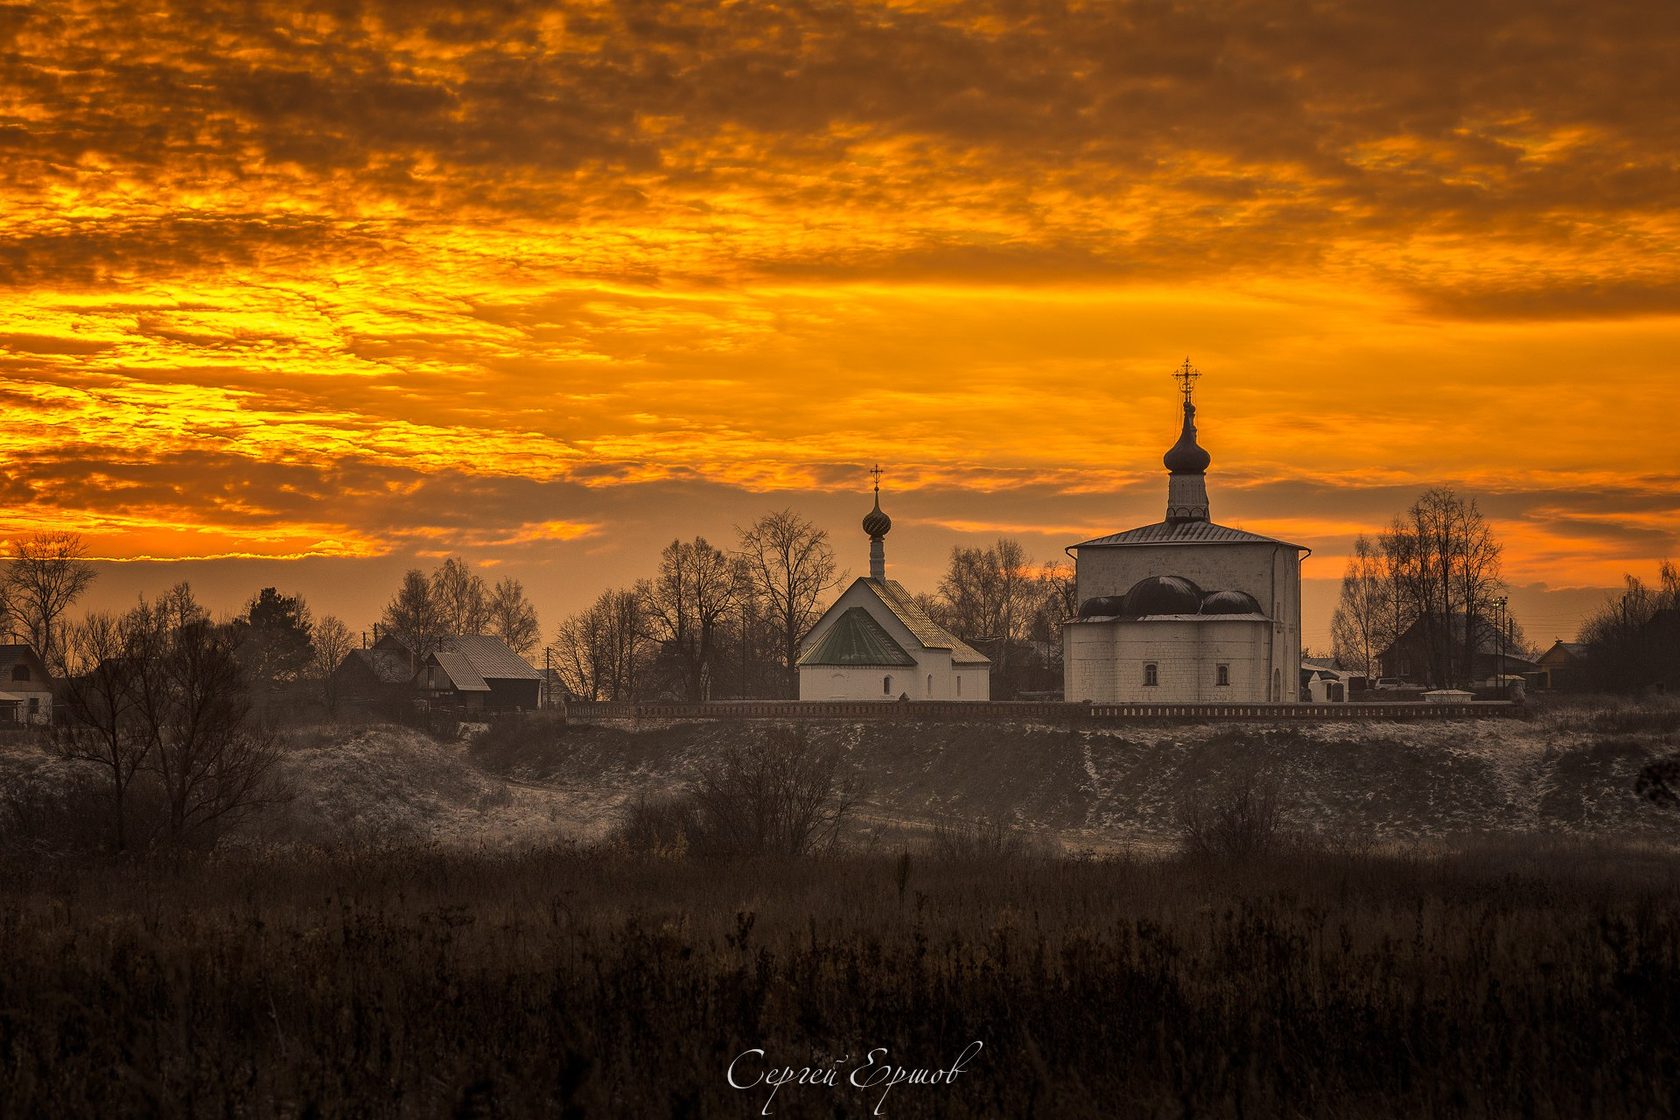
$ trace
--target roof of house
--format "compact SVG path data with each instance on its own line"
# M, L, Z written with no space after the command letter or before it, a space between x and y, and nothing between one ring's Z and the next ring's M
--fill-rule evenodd
M1096 538L1071 546L1076 549L1091 547L1116 547L1184 544L1273 544L1303 550L1308 547L1205 521L1188 520L1175 522L1165 521L1138 527Z
M407 652L396 649L375 647L351 650L345 661L353 659L366 666L379 681L389 684L399 684L408 682L414 675Z
M431 659L444 673L449 679L454 689L461 692L490 692L490 686L463 653L450 650L439 650L431 655Z
M43 688L50 686L51 673L31 645L16 643L0 644L0 669L9 677L11 668L19 662L26 662L37 671L28 682L15 682L16 685L25 685L25 691L37 691L26 686L33 685ZM8 682L12 688L16 686Z
M857 605L843 612L815 643L799 657L797 664L801 666L828 666L879 667L916 666L916 660L896 642L866 608Z
M499 679L540 680L542 675L498 637L485 635L465 635L446 639L442 648L463 655L477 675L486 680Z
M911 633L925 649L950 649L953 665L990 665L989 659L931 619L902 585L893 580L878 581L870 578L860 578L859 582L864 583Z

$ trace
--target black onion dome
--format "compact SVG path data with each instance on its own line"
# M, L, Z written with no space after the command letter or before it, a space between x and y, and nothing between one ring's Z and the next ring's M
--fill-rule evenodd
M1133 585L1124 596L1124 614L1131 616L1178 614L1196 614L1200 608L1202 596L1200 588L1191 580L1177 576L1166 575L1147 577Z
M1080 606L1078 617L1082 619L1094 617L1110 617L1124 614L1124 596L1102 596L1085 600Z
M1259 614L1263 613L1257 600L1247 593L1233 590L1221 590L1208 593L1202 602L1200 613L1207 615L1224 615Z
M879 508L879 499L877 494L874 509L862 519L862 526L864 530L871 538L884 537L889 532L892 525L891 519Z
M1196 443L1196 429L1194 421L1195 406L1187 400L1184 405L1184 419L1180 437L1177 442L1163 457L1163 463L1172 474L1200 474L1205 472L1211 462L1211 455Z

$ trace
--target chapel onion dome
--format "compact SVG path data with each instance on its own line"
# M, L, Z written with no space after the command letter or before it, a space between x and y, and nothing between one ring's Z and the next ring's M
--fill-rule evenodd
M1196 441L1197 435L1194 421L1195 405L1186 399L1184 406L1184 416L1181 434L1177 442L1163 457L1163 463L1172 474L1203 474L1211 463L1211 457L1207 451L1199 446Z
M1259 614L1263 613L1257 600L1252 596L1244 592L1233 590L1221 590L1208 593L1202 601L1200 613L1206 615L1228 615Z
M1133 585L1124 596L1122 614L1132 616L1197 614L1200 609L1203 596L1200 588L1192 581L1186 578L1172 575L1146 577Z
M871 539L883 538L890 531L892 524L890 517L881 510L879 504L879 497L877 492L874 508L862 519L862 528Z

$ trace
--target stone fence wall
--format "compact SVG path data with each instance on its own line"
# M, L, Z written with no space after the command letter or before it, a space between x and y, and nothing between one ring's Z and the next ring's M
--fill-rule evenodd
M1392 703L1278 704L1255 703L1111 704L1049 702L869 701L727 701L697 703L571 702L566 709L567 718L582 722L609 720L758 719L791 720L827 719L962 722L1020 722L1099 723L1145 721L1234 721L1311 722L1365 720L1431 720L1502 717L1520 713L1520 706L1499 702L1455 704Z

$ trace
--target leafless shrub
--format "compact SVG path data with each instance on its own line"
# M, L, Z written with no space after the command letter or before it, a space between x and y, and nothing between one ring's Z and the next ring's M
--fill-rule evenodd
M688 850L691 839L699 830L694 802L689 796L669 796L650 799L645 792L621 808L612 839L617 845L639 854L681 858Z
M1217 800L1193 799L1186 802L1180 812L1180 847L1182 854L1193 860L1230 863L1245 862L1278 856L1299 844L1300 838L1285 820L1277 787L1273 782L1249 776L1235 781Z
M1057 853L1054 843L1039 833L1003 819L986 817L970 818L945 817L934 823L929 842L930 854L936 859L948 862L973 862L998 863L1025 858L1049 858Z
M697 821L696 850L715 855L805 855L832 850L838 841L842 826L861 798L861 780L846 764L839 748L814 745L803 726L779 726L763 740L739 743L729 748L700 774L691 795Z
M705 857L802 856L831 851L837 846L842 829L861 797L861 782L837 748L815 745L802 727L775 727L765 739L736 743L705 764L689 792L661 802L642 799L627 806L613 839L635 851L668 851L677 846Z

